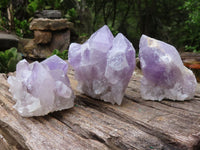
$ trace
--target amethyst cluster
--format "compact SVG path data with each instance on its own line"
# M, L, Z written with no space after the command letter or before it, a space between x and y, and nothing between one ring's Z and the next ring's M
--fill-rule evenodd
M84 44L71 43L69 50L69 62L73 67L75 71L75 76L78 81L78 90L94 98L100 99L113 104L116 103L121 105L125 90L132 75L135 65L135 49L125 36L120 33L115 37L112 34L108 27L105 24L104 26L91 35L91 36ZM14 107L22 116L39 116L48 114L50 112L56 111L73 107L74 103L74 95L68 78L66 74L68 69L67 63L56 55L54 55L40 63L38 62L34 62L30 64L25 60L20 61L17 65L16 76L11 76L7 79L10 86L9 92L11 92L16 103ZM141 83L141 94L142 98L150 100L161 100L165 98L176 100L183 100L190 99L194 96L197 82L193 73L184 66L178 52L173 46L158 40L142 35L139 47L139 55L143 77Z
M133 71L135 67L135 50L131 43L129 42L127 38L120 33L114 38L112 34L108 27L105 24L104 26L91 35L91 36L86 42L82 44L72 43L69 49L69 62L73 67L75 71L75 76L78 81L78 89L79 91L88 95L94 98L100 99L113 104L116 103L119 105L121 104L124 94L125 90L132 75Z
M141 64L141 68L144 76L141 82L141 95L144 99L151 100L161 100L165 98L176 100L183 100L190 99L194 96L197 83L196 79L194 75L191 70L187 69L183 64L179 54L177 50L173 46L158 40L149 37L144 35L142 35L139 46L140 50L139 51L139 56Z
M73 107L74 103L74 97L75 97L71 88L69 80L66 74L67 73L68 65L65 61L58 57L59 56L54 55L40 63L38 62L34 62L30 64L24 59L17 64L16 71L16 77L11 75L8 79L8 83L11 85L9 91L11 92L16 103L14 107L22 117L23 116L27 117L32 116L39 116L48 114L50 112L66 109Z

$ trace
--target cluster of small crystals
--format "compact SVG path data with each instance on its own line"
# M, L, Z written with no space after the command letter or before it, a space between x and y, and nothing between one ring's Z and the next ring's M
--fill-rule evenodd
M50 112L66 109L73 107L74 103L74 97L75 97L71 88L69 80L66 74L67 73L68 65L65 61L58 57L59 56L54 55L40 63L36 61L30 64L24 59L17 64L16 71L16 76L9 76L8 81L10 85L9 91L11 92L16 103L14 107L18 112L22 116L26 117L35 116L40 116L48 114Z
M135 67L135 50L131 43L129 42L127 38L120 33L114 38L112 34L108 27L105 25L94 33L91 36L85 43L81 44L73 43L70 45L68 57L69 57L69 62L73 67L75 71L75 76L78 81L78 89L79 91L88 95L94 98L100 99L113 104L116 103L119 105L121 104L124 94L125 90L132 75L133 71Z
M187 69L183 64L179 54L173 46L158 40L149 37L144 35L141 36L139 47L139 55L141 66L142 71L144 76L141 82L141 94L142 98L149 100L161 100L165 98L175 100L185 100L190 99L194 96L197 83L196 79L194 75L191 70Z

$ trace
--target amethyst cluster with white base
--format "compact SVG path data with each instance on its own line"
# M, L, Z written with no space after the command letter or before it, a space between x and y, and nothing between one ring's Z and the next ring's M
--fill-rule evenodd
M82 44L72 43L69 49L69 62L73 67L75 71L75 76L78 81L78 89L79 91L88 95L94 98L100 99L113 104L116 103L119 105L121 104L124 94L125 90L132 75L133 71L135 67L135 50L131 43L129 42L127 38L120 33L114 38L112 34L108 27L105 24L104 26L91 35L91 36L86 42Z
M50 112L66 109L73 107L74 103L74 97L75 97L71 88L69 80L66 74L67 73L68 65L65 61L58 57L59 56L54 55L40 63L36 61L30 64L24 59L17 64L16 71L16 76L9 76L8 81L10 85L9 91L11 92L16 103L14 107L18 112L22 116L26 117L35 116L40 116L48 114Z
M141 36L139 47L139 55L141 66L142 71L144 76L141 82L141 94L142 98L149 100L161 100L165 98L176 100L183 100L190 99L194 96L197 83L196 79L192 71L186 68L183 64L179 54L177 50L173 46L158 40L149 37L144 35Z
M135 49L125 36L120 33L114 38L108 27L105 25L97 31L83 44L71 43L69 50L69 62L73 67L75 71L75 76L78 81L78 90L94 98L100 99L113 104L116 103L121 105L125 90L132 75L135 65ZM50 112L66 109L73 107L75 97L71 88L69 80L67 76L68 64L58 56L54 55L40 63L38 62L34 62L30 64L25 60L20 61L17 65L16 72L16 76L11 76L7 79L10 86L9 92L11 92L16 103L14 107L19 113L21 115L26 117L46 115ZM161 100L165 98L176 100L183 100L190 99L194 96L197 82L193 73L183 65L178 52L173 46L158 40L142 35L139 47L140 48L139 55L143 77L141 83L141 94L142 98L150 100Z

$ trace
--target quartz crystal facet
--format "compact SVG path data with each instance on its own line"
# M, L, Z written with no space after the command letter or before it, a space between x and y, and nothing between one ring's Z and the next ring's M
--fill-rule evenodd
M165 98L175 100L183 100L190 99L194 96L197 83L196 79L192 71L186 68L183 64L179 54L175 47L166 43L149 37L145 35L142 35L139 46L139 55L143 77L141 83L141 95L144 99L151 100L161 100Z
M104 26L91 35L91 36L85 43L81 44L73 43L70 45L68 57L69 57L69 62L73 67L75 71L75 76L78 81L78 89L79 91L88 95L94 98L100 99L113 104L116 103L119 105L121 104L124 94L125 90L132 75L133 71L135 67L135 50L131 43L129 42L127 38L120 33L114 38L112 34L108 27L105 24Z
M68 65L65 61L58 57L59 56L54 55L40 63L36 61L30 64L24 59L17 64L16 71L16 76L9 76L8 81L10 85L9 91L11 92L16 103L14 107L19 113L20 115L25 117L36 116L40 116L48 114L50 112L66 109L73 107L74 103L74 97L75 97L71 88L69 80L66 74L67 73Z

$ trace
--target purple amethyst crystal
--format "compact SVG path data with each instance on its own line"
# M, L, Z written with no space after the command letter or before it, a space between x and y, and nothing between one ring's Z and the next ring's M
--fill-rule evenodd
M114 38L111 32L108 27L105 25L93 34L91 36L86 42L82 44L72 43L69 49L69 62L73 67L75 71L75 76L78 81L78 89L79 91L88 95L94 98L100 99L113 104L116 103L119 105L121 104L124 94L125 90L132 75L135 65L135 52L134 48L127 38L120 33Z
M60 58L58 56L54 55L40 63L36 61L30 64L24 59L17 64L16 73L16 77L11 75L8 79L8 83L11 85L9 91L11 92L16 103L14 107L19 113L21 115L25 117L36 116L40 116L48 114L50 112L66 109L73 107L74 103L74 97L75 97L71 88L69 80L66 74L67 72L68 66L66 62Z
M158 40L149 37L142 34L140 41L139 49L140 48L139 52L139 56L141 64L141 68L144 76L141 83L141 94L144 99L151 100L161 100L165 98L176 100L183 100L190 99L194 96L197 83L196 79L194 75L191 70L187 69L183 64L179 54L177 50L173 46Z

